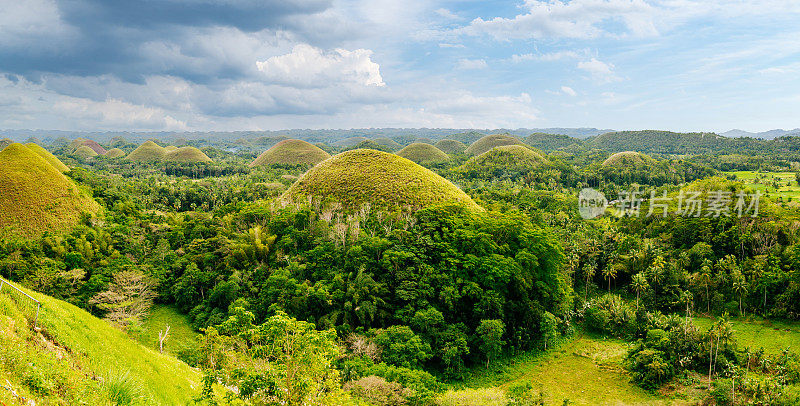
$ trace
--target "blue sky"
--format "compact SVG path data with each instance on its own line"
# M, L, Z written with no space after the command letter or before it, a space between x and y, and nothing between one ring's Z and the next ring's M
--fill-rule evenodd
M577 0L567 1L305 0L291 2L275 0L148 0L137 2L114 0L0 0L0 128L86 130L245 130L302 128L427 127L469 128L576 127L721 131L737 128L753 131L800 127L800 2L792 0Z

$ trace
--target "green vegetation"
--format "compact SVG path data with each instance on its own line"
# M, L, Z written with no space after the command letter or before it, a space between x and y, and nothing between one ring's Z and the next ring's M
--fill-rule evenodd
M623 167L636 167L645 165L653 161L652 159L641 153L633 151L624 151L613 154L603 161L602 165L606 166Z
M33 390L32 395L59 397L64 389L67 396L74 396L69 391L72 387L60 387L58 382L63 379L77 381L77 395L92 398L110 398L123 399L127 397L140 398L144 403L168 405L187 404L200 386L199 374L185 364L170 356L160 354L139 344L111 325L72 305L35 292L25 291L43 304L37 321L43 332L37 339L42 343L25 348L34 363L42 369L28 369L23 375L33 374L22 383ZM21 323L6 299L9 292L5 291L0 296L0 306L5 308L0 315L0 320L11 311L13 324L20 336L33 336L27 330L27 323ZM57 358L61 355L79 361L74 366ZM88 376L104 377L105 383L99 384ZM76 370L69 372L64 364L71 366ZM20 296L19 301L27 300ZM6 321L6 330L10 327ZM100 393L89 393L93 390Z
M289 202L303 201L305 196L322 199L324 204L337 203L346 211L358 211L365 204L369 204L375 209L405 210L410 209L415 210L436 203L452 202L460 204L471 210L480 210L479 206L460 189L442 177L404 158L391 154L374 150L360 149L342 153L320 163L305 174L282 196L282 200Z
M164 150L169 153L170 152L176 151L178 148L178 147L173 145L169 145L165 147L164 146Z
M352 137L341 140L335 142L334 145L341 147L351 147L365 141L370 141L370 139L366 137L358 136L356 137Z
M92 158L99 155L94 150L87 146L81 146L75 150L74 155L83 159L87 159Z
M213 160L196 147L186 146L173 150L175 151L168 151L164 157L164 160L168 162L193 163L210 162Z
M458 154L462 153L466 150L467 146L462 142L455 140L445 139L441 140L435 144L435 147L448 154Z
M783 202L800 201L800 185L797 181L796 172L738 171L730 171L723 174L734 179L742 181L749 189L760 191L764 195L776 198Z
M118 148L112 148L104 155L108 158L115 159L124 157L125 155L124 151Z
M525 145L522 141L517 138L507 134L494 134L485 136L471 144L465 151L466 154L471 156L483 154L495 147L513 145Z
M431 164L444 162L450 159L448 155L431 144L421 143L412 143L396 153L399 156L408 159L420 165Z
M396 151L402 148L402 145L393 140L389 138L384 137L380 137L372 140L374 142L379 145L381 145L387 147L392 151Z
M314 165L331 157L329 154L318 147L304 141L298 140L283 140L261 154L254 161L249 164L250 167L265 165L273 165L277 164L286 165Z
M61 172L66 172L70 170L67 166L56 157L48 151L37 144L33 143L28 143L24 145L43 158L54 167Z
M15 142L12 140L7 138L3 138L5 139L0 140L0 151L1 151L6 147Z
M163 160L168 152L165 149L152 141L147 141L141 145L129 154L127 155L126 160L141 162L158 162Z
M197 350L200 333L194 330L187 316L183 314L174 306L162 305L155 305L150 309L141 326L134 326L133 330L139 342L146 347L156 351L160 351L159 338L159 333L166 331L167 326L169 326L168 338L164 341L163 352L178 357L189 355Z
M46 231L53 233L67 230L78 223L83 213L97 213L99 208L98 204L81 192L73 182L38 154L22 144L14 143L5 148L0 154L0 231L22 237L36 237Z
M548 164L548 160L538 152L533 150L528 147L520 145L510 145L506 146L495 147L477 156L470 158L459 170L466 176L472 178L489 179L487 180L506 178L515 179L524 177Z
M92 150L95 154L91 156L103 155L108 151L95 141L86 139L77 139L71 143L70 146L74 153L82 156L87 153L78 154L77 151L81 149L81 147L86 147Z
M754 353L763 347L767 354L778 355L784 350L788 349L794 352L800 351L800 325L796 322L784 322L776 320L754 319L748 320L732 319L730 322L740 349L748 348ZM708 330L716 320L708 317L694 317L693 322L702 330Z

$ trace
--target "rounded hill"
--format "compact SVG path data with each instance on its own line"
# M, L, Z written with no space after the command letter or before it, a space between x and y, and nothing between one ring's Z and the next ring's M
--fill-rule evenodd
M384 137L374 138L373 142L379 145L381 145L387 147L393 151L394 151L398 150L402 148L402 145L393 140L389 138Z
M96 213L99 209L99 205L81 192L73 182L34 151L22 144L14 143L0 152L0 229L2 233L23 237L35 237L46 231L57 232L66 230L79 223L82 213Z
M154 142L148 140L133 151L125 158L129 160L140 162L154 162L163 160L167 152L165 149Z
M173 145L169 145L165 147L164 148L166 152L170 152L174 151L178 149L178 147Z
M463 205L474 212L483 210L470 197L449 181L429 170L407 159L392 154L370 149L358 149L339 154L320 163L306 173L283 194L282 200L286 202L302 201L308 198L319 199L324 203L339 203L344 211L357 211L365 204L370 204L374 208L390 209L419 209L437 203L451 202Z
M549 163L548 159L540 153L527 147L519 145L507 145L494 148L477 156L471 158L460 168L464 173L471 177L487 179L494 179L503 178L514 179L525 176L530 172L536 170Z
M647 164L653 161L653 159L646 155L635 151L623 151L611 155L601 164L604 166L616 166L620 167L635 166L639 166Z
M438 163L446 161L450 159L448 155L434 146L426 143L412 143L398 152L397 155L419 164L423 164Z
M354 146L360 143L365 141L369 141L369 138L364 137L360 136L355 136L357 137L352 137L344 139L334 142L335 147L336 146L343 147L349 147Z
M525 145L522 141L515 137L507 134L492 134L483 137L471 144L464 152L468 155L479 155L490 150L495 147L511 145Z
M84 145L85 146L81 146L75 150L73 154L81 158L85 159L92 158L99 155L96 151L89 147Z
M108 158L112 158L112 159L124 157L125 155L124 151L118 148L114 148L110 150L104 155Z
M96 155L103 155L108 151L96 142L92 140L79 138L74 141L71 145L75 152L82 147L87 147L93 150Z
M458 154L464 152L467 148L466 144L456 140L448 139L444 139L436 143L435 146L442 151L448 154Z
M330 158L330 154L318 147L302 140L291 139L281 141L259 155L254 161L249 164L250 167L279 164L293 165L297 164L314 165L326 159Z
M212 162L212 159L196 147L186 146L166 153L164 160L171 162L193 163L208 162Z
M39 145L34 143L26 143L25 146L43 158L54 167L61 172L66 172L70 170L67 166L56 157L48 151Z
M8 138L3 138L5 139L0 140L0 151L2 150L9 145L10 145L15 142L14 141Z

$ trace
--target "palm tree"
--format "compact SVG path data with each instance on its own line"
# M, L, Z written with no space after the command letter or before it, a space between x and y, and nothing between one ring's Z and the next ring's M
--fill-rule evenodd
M742 308L742 303L743 295L747 293L747 285L745 277L741 273L738 269L733 275L733 289L739 296L739 307L740 315L743 315Z
M617 274L617 270L616 269L613 265L610 265L605 267L602 272L604 277L608 282L608 290L610 293L610 288L611 280L616 278Z
M701 269L701 271L698 277L700 282L705 288L706 293L705 297L707 304L707 313L711 314L710 313L710 297L709 288L712 282L712 278L710 266L704 264Z
M583 268L585 280L585 301L588 297L588 290L589 284L596 272L596 268L593 264L589 263L586 263Z
M632 285L637 294L636 303L636 308L638 312L639 304L640 293L647 290L649 287L649 285L646 278L642 272L635 274L632 281Z

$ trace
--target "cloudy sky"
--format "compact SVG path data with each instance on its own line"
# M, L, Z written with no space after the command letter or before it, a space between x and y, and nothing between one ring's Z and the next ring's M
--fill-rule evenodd
M800 0L573 0L569 1L309 0L0 0L0 129L127 130L243 130L301 128L422 127L478 128L589 127L622 129L723 130L734 128L753 130L800 127Z

